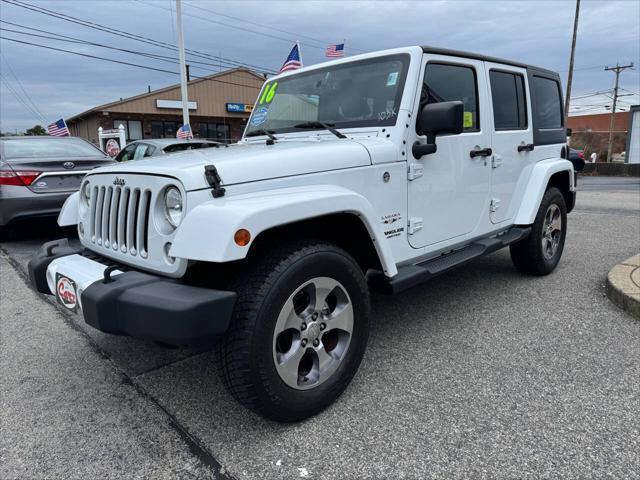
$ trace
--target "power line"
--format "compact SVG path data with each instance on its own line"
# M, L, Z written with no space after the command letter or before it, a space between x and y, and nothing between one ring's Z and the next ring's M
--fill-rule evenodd
M69 22L73 23L114 35L149 44L162 48L167 48L177 51L177 46L169 43L135 34L86 20L75 17L17 0L1 0L5 3ZM268 73L275 73L271 70L260 66L253 65L191 49L185 49L193 56L209 59L221 62L236 67L241 66Z
M77 52L25 41L6 37L0 35L0 39L22 44L33 46L80 56L106 61L144 69L173 74L178 74L179 72L148 66L98 56ZM193 78L233 85L260 90L261 87L250 85L236 83L213 78L210 78L193 76Z
M211 13L223 17L239 21L256 26L272 30L291 35L293 35L298 38L304 38L322 44L324 49L327 45L333 43L298 33L280 29L267 25L232 16L191 4L192 3L186 2L184 3L193 8ZM354 47L350 47L351 50L362 52L366 52L366 50L359 49ZM260 32L254 32L258 34Z
M0 20L0 23L5 23L18 26L51 35L43 35L0 27L0 31L4 31L28 36L41 38L78 44L95 46L103 48L138 55L157 60L175 64L177 63L177 59L169 56L120 48L112 46L84 40L76 37L72 37L29 27L16 24ZM216 67L216 72L221 71L219 65L207 62L203 62L192 60L188 60L192 63L207 65ZM205 70L212 71L212 69L197 66L193 68L199 68Z
M0 56L5 63L11 75L14 79L18 85L27 101L33 106L33 108L39 117L45 122L45 117L39 109L38 107L26 90L24 86L18 77L15 73L9 62L6 58L2 52L0 52Z
M37 119L41 120L46 123L42 117L28 105L25 101L19 94L10 84L6 78L2 75L0 75L0 80L21 105L29 112L34 115Z
M228 28L239 30L243 32L252 34L259 35L289 43L296 43L296 40L266 33L253 30L230 24L226 22L214 20L197 15L186 13L184 15L204 21L208 23L219 25ZM323 50L327 47L324 47L307 43L303 43L305 46L322 50ZM135 0L138 2L148 6L150 5L141 0ZM168 9L154 5L154 8L158 8L164 10Z

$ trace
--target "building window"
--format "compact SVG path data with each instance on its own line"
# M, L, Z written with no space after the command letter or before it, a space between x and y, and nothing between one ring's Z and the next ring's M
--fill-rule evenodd
M119 125L123 125L125 129L125 135L128 142L135 140L143 139L142 126L142 122L137 120L113 120L113 128L115 129L119 128Z
M226 143L230 141L230 128L228 124L220 123L200 123L197 130L199 138L206 139L214 140Z
M177 122L167 121L151 121L151 138L175 138L178 126Z

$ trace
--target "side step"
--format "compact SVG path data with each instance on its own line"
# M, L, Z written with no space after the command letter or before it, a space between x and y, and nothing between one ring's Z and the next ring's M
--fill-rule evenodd
M383 273L378 271L369 273L368 280L371 289L377 292L387 294L395 294L415 286L474 259L491 253L524 239L529 235L531 228L514 227L497 237L480 239L462 248L416 264L400 267L397 275L392 278L386 277Z

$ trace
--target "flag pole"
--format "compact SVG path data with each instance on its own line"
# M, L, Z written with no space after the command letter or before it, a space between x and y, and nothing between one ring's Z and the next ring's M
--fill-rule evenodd
M185 60L184 41L182 23L181 4L181 0L176 0L176 18L179 55L179 63L181 86L182 107L183 115L183 125L189 125L189 120L188 97Z
M301 68L302 67L304 67L303 61L302 60L301 49L299 40L297 40L296 43L298 50L298 55L300 59Z

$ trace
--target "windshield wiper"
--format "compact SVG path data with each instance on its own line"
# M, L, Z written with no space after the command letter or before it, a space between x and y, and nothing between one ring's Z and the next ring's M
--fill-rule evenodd
M268 136L271 140L275 141L278 139L272 134L275 132L263 129L258 129L250 132L245 135L245 137L264 136Z
M342 139L347 137L343 134L334 128L334 124L330 124L318 121L310 121L294 125L294 128L307 129L314 129L321 128L325 129L329 131L337 137Z

